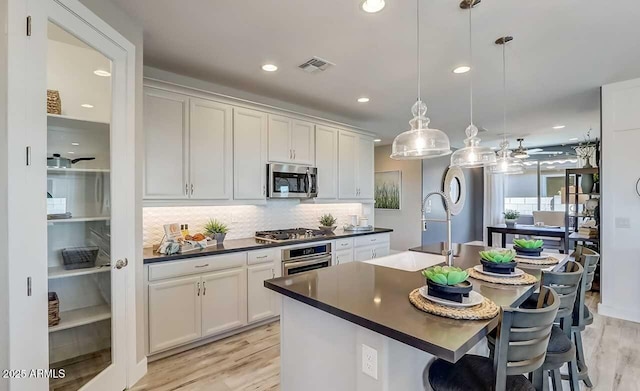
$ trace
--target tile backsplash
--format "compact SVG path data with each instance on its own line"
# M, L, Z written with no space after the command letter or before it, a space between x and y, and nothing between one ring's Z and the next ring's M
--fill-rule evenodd
M318 226L318 219L322 214L330 213L338 219L337 223L339 227L349 222L348 216L354 214L367 216L372 220L373 216L372 209L359 203L339 204L306 204L293 200L268 201L267 205L200 206L192 207L188 206L172 207L143 207L143 235L144 247L149 247L160 242L163 236L163 225L171 223L188 224L190 233L201 232L203 227L210 218L215 218L227 224L230 229L226 239L235 239L253 237L256 231L299 227L314 228Z

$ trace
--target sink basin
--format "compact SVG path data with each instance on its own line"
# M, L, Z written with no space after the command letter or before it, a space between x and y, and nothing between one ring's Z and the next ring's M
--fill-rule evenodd
M411 251L405 251L387 256L370 260L364 262L371 264L412 272L419 271L432 266L446 263L445 257L441 255L430 254Z

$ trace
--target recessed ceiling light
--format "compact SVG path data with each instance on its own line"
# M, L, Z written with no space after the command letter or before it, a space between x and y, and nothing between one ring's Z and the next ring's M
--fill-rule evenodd
M71 145L74 146L78 146L81 144L77 142L72 142Z
M70 151L66 153L70 154L75 154L75 152L73 151Z
M99 69L98 69L93 72L96 76L107 77L111 76L111 73L105 70Z
M86 108L94 108L94 106L90 104L84 103L86 104L81 104L81 107Z
M360 103L366 103L370 101L371 100L367 97L361 97L356 100Z
M569 141L578 141L578 138L570 138Z
M556 167L554 166L547 166L547 169L553 169Z
M381 139L377 138L372 141L376 143L383 141Z
M381 11L385 6L385 1L383 0L365 0L361 3L361 7L365 12L370 13L375 13Z
M554 128L552 129L562 129L566 127L565 125L557 125L552 127Z
M453 68L453 73L460 74L466 73L470 71L472 69L468 66L461 66L454 69Z
M270 63L262 65L262 69L267 72L275 72L278 68L275 64L271 64Z

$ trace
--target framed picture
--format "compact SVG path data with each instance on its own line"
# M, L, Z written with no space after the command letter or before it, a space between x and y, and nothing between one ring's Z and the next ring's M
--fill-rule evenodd
M380 209L401 210L401 171L393 171L375 172L375 186L374 190L375 206L376 209Z

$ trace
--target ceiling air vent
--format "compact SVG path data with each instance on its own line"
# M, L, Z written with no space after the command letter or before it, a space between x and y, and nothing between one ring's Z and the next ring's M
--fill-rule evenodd
M299 65L299 68L303 70L308 73L315 73L320 71L324 71L330 67L336 65L326 60L322 59L318 57L314 57L303 63Z

